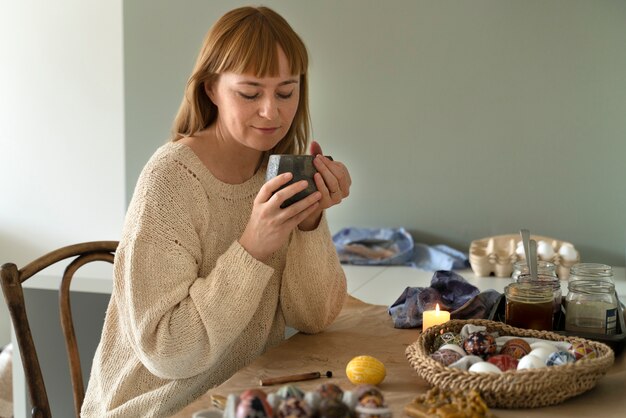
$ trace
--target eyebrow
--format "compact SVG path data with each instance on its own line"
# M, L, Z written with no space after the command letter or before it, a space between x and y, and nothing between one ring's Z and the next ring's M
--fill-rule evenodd
M264 87L263 83L261 83L254 81L247 80L236 83L239 84L248 85L258 87ZM282 86L292 84L297 84L299 80L295 79L290 79L279 83L278 86Z

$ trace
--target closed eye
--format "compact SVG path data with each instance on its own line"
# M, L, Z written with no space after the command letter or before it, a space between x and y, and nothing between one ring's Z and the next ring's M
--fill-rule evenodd
M293 89L292 91L286 94L284 93L277 93L277 96L282 99L289 99L293 94Z
M253 100L259 97L259 95L258 93L251 95L244 94L243 92L238 92L239 95L243 98L247 100Z

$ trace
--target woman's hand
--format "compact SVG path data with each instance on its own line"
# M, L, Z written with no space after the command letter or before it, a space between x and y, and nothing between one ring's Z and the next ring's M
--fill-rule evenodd
M317 188L321 195L318 208L298 225L301 230L312 230L316 228L319 222L323 210L338 204L344 199L349 196L349 191L352 181L349 173L346 167L343 163L337 161L333 161L324 156L320 144L313 140L310 148L311 154L316 156L314 160L314 165L318 172L314 176L314 180Z
M308 182L304 180L290 185L282 189L279 188L289 182L293 177L292 173L285 173L271 179L262 186L254 201L251 215L247 225L239 241L243 248L255 258L260 261L264 261L287 241L292 230L307 218L318 211L321 199L323 194L319 191L315 192L303 199L285 208L280 207L284 201L307 188Z

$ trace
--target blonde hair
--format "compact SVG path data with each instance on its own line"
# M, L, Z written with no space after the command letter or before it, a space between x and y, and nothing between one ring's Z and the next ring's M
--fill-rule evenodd
M218 110L205 91L216 81L219 74L224 72L247 73L253 74L257 77L278 76L278 48L281 48L287 57L292 74L300 76L300 97L297 110L290 128L285 136L271 152L278 154L305 153L310 133L310 118L308 106L308 88L307 79L308 55L305 45L284 18L267 7L243 7L232 10L219 19L209 31L206 36L192 73L187 83L184 96L173 125L171 141L175 141L186 136L190 136L210 126L217 118Z

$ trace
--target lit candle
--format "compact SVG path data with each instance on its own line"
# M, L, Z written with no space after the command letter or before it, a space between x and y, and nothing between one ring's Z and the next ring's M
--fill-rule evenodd
M423 312L423 324L422 331L424 331L430 327L437 325L442 324L450 320L450 312L440 310L438 303L436 306L436 310L429 310Z

